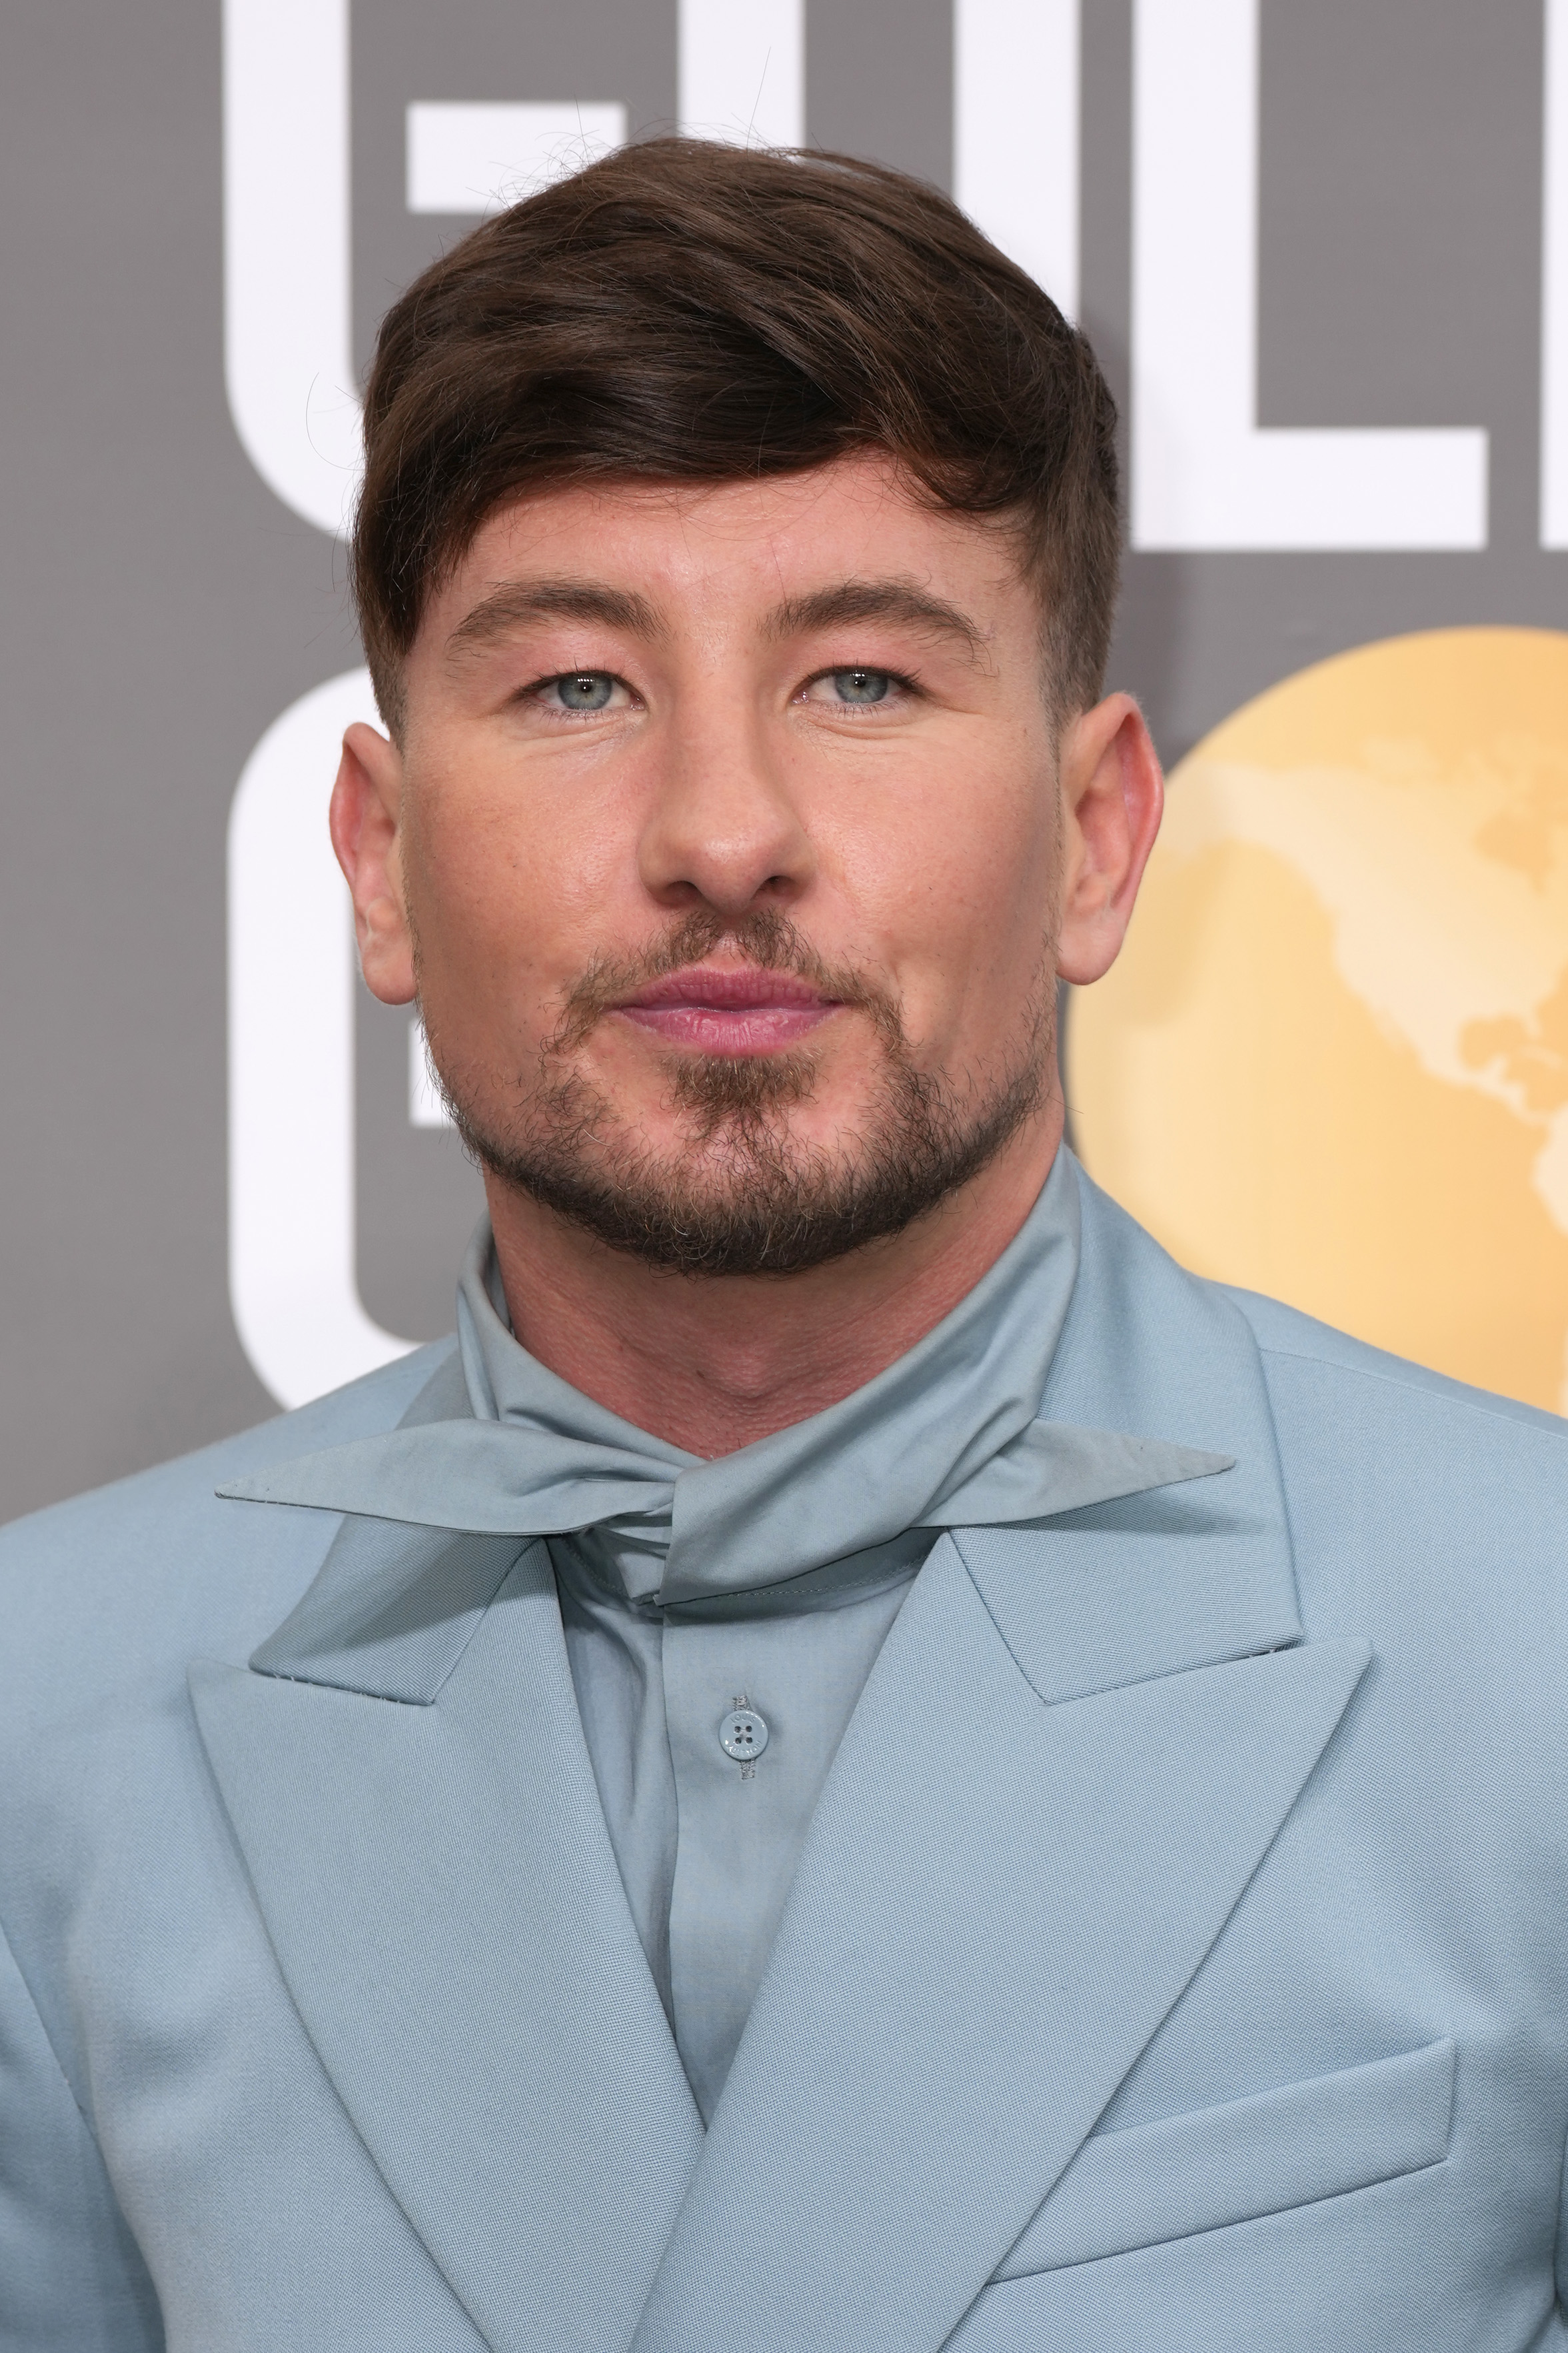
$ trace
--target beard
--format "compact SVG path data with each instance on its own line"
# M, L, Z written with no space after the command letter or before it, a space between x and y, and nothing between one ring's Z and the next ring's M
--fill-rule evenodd
M695 1276L787 1275L826 1263L907 1228L980 1173L1042 1105L1055 1058L1055 995L1047 953L1025 1008L1019 1049L999 1075L959 1088L916 1067L895 1001L863 975L827 966L781 911L763 908L734 922L698 910L637 959L595 962L570 991L560 1024L541 1050L539 1077L505 1125L447 1072L436 1038L430 1049L444 1095L466 1149L483 1169L612 1248L653 1267ZM627 1136L616 1101L567 1064L599 1020L642 987L703 959L728 939L753 966L797 975L826 998L867 1016L879 1046L876 1079L855 1129L832 1150L792 1134L789 1111L815 1094L820 1059L811 1046L753 1057L672 1051L663 1062L668 1101L683 1117L684 1146L660 1154Z

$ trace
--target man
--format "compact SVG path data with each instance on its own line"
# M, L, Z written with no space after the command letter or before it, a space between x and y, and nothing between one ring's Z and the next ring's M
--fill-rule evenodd
M1185 1275L1091 1186L1064 1147L1054 1006L1113 960L1159 818L1160 775L1136 705L1102 689L1118 546L1111 406L1083 339L943 199L885 170L667 142L625 151L476 230L392 310L372 374L353 581L385 730L350 730L331 808L369 987L422 1009L435 1062L489 1197L447 1343L224 1446L19 1525L6 1538L0 2025L0 2340L11 2353L108 2348L920 2353L1568 2345L1553 2281L1568 2096L1562 1426Z

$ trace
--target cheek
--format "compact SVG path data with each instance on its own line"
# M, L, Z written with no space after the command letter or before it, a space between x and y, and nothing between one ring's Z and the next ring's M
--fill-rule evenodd
M489 778L469 763L459 782L430 778L416 801L405 863L409 902L431 981L438 971L504 1001L526 982L546 990L575 976L598 944L615 857L611 828L594 812L533 791L510 775Z
M1058 828L1048 786L1036 784L1028 768L1013 760L988 773L973 761L946 765L928 779L908 777L896 807L877 812L878 823L838 826L833 858L843 877L845 891L896 980L911 1039L927 1038L937 1047L958 1033L1007 1028L1036 979L1050 926L1058 858ZM954 773L966 779L955 792Z

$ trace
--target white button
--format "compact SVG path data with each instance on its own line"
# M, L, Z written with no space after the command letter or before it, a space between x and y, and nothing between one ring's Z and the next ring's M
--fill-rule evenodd
M769 1739L769 1728L764 1719L752 1709L742 1707L733 1709L722 1719L719 1728L719 1737L724 1750L731 1758L744 1762L752 1761L766 1748Z

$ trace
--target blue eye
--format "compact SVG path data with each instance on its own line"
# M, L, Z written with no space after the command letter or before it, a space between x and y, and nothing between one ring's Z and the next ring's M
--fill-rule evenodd
M890 674L879 670L856 668L830 673L833 686L839 700L847 704L862 705L879 702L887 697L892 682Z
M561 676L551 682L563 708L576 712L595 712L607 707L613 695L616 681L608 673L575 673Z

